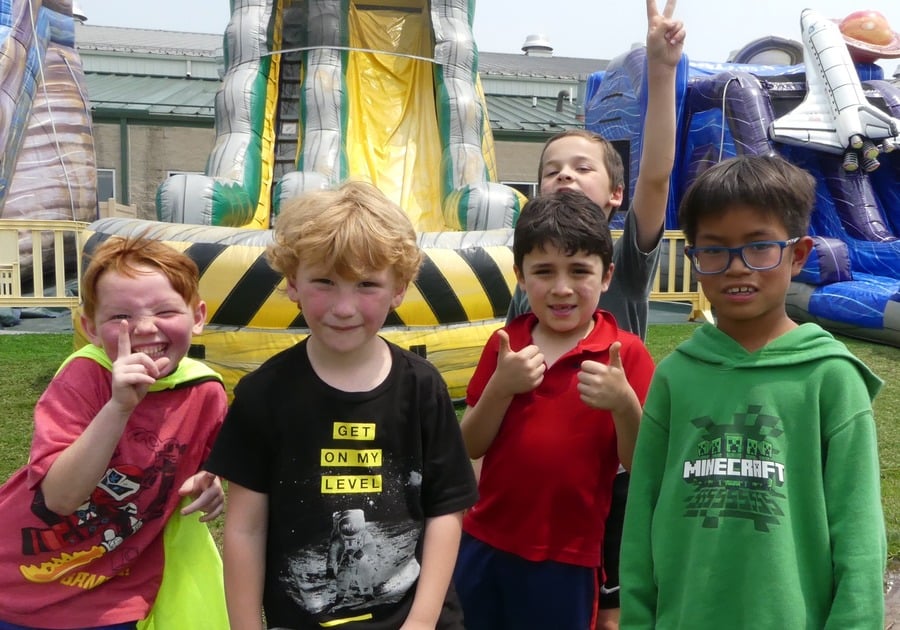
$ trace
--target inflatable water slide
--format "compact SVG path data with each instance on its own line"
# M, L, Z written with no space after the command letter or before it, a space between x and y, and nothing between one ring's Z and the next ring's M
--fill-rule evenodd
M472 38L472 3L468 0L235 0L225 39L226 71L216 101L216 140L204 175L178 175L165 180L157 192L158 222L106 218L93 224L85 252L110 235L147 233L188 253L201 267L200 289L209 307L208 328L196 341L195 352L223 374L230 389L239 377L308 333L302 314L285 296L281 279L268 268L263 256L281 200L352 178L372 182L404 209L416 227L426 262L400 308L390 315L383 337L425 355L439 368L454 396L461 396L489 334L503 323L513 287L512 227L524 200L514 189L496 183L493 143L477 68L477 49Z
M777 153L808 170L817 178L817 201L810 231L815 241L814 251L788 296L789 314L798 321L815 321L835 332L900 347L900 152L892 152L900 129L900 86L882 79L879 66L851 61L846 41L835 23L807 9L800 18L805 63L785 66L747 62L715 63L682 61L677 90L679 138L667 218L668 229L677 229L677 207L683 193L697 175L716 162L736 155ZM633 186L639 167L645 51L637 48L612 61L604 72L591 79L586 102L586 125L617 143L628 166L628 177ZM753 42L747 49L760 50L760 42Z
M74 45L74 25L71 0L32 0L0 2L0 220L61 220L90 221L96 217L96 174L90 114L81 62ZM32 267L32 246L30 232L23 232L18 243L18 258L24 279L30 278ZM52 240L42 246L46 263L53 259Z

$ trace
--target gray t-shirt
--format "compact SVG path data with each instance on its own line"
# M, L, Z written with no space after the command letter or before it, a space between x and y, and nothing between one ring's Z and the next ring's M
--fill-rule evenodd
M613 314L620 328L633 333L645 340L647 327L649 304L649 296L658 265L660 250L659 243L649 252L642 252L637 243L637 232L636 219L633 211L629 210L626 214L622 236L614 244L612 259L615 269L609 290L602 295L598 303L599 307ZM507 323L519 315L531 311L527 297L517 284L511 300L507 316Z

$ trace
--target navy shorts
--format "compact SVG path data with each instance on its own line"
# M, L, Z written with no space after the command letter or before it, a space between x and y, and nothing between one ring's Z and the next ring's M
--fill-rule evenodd
M551 561L534 562L494 548L464 533L453 578L462 605L466 630L587 630L594 624L597 603L598 583L596 569Z

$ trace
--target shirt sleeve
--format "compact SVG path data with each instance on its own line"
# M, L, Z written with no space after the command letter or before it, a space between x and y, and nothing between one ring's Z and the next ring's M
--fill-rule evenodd
M831 387L823 381L821 409L826 410L841 410L845 417L837 419L837 426L825 435L824 489L828 522L832 547L832 562L834 569L834 598L826 628L882 628L884 611L883 580L886 558L886 539L880 489L880 477L875 424L867 391L860 379L844 373L842 378L837 374Z
M642 405L645 401L655 369L655 364L652 357L644 344L636 337L627 337L630 341L623 345L622 357L623 367L627 379Z
M223 385L216 381L206 386L210 388L210 392L207 399L204 404L201 413L205 417L204 421L210 424L212 428L209 434L203 454L203 460L208 459L217 436L220 431L228 410L227 395Z
M109 372L90 359L75 358L55 376L37 402L34 413L34 432L28 466L28 486L33 489L39 485L59 454L73 443L84 431L111 395Z
M271 459L266 444L266 424L259 421L262 409L252 388L239 382L235 390L235 396L225 418L204 468L209 471L254 491L267 494L271 472L269 464Z
M444 381L436 370L426 385L428 390L421 397L424 471L423 476L423 509L426 517L434 517L461 511L473 506L477 498L477 486L473 469L465 448L455 411Z
M657 378L650 387L638 435L633 461L623 531L620 568L621 628L643 628L650 629L655 627L657 610L657 588L652 554L651 535L654 510L660 490L665 469L669 434L667 417L655 417L648 412L648 407L661 415L669 410L669 397L667 387Z

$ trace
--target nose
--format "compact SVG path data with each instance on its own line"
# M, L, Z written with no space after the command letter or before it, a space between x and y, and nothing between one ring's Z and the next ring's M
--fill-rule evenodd
M557 175L557 179L567 181L573 178L572 170L568 166L564 166L560 168L560 169Z
M338 291L332 306L332 311L335 316L345 318L353 316L356 311L356 298L353 291Z
M132 326L133 334L148 334L156 331L155 317L149 316L140 316L142 317L137 317L132 320Z
M552 289L553 293L557 295L564 295L570 293L571 289L568 280L564 275L560 275L553 284Z
M738 274L752 271L745 263L742 253L738 251L730 251L728 265L726 268L725 273L733 273ZM737 261L737 267L733 266L735 261Z

